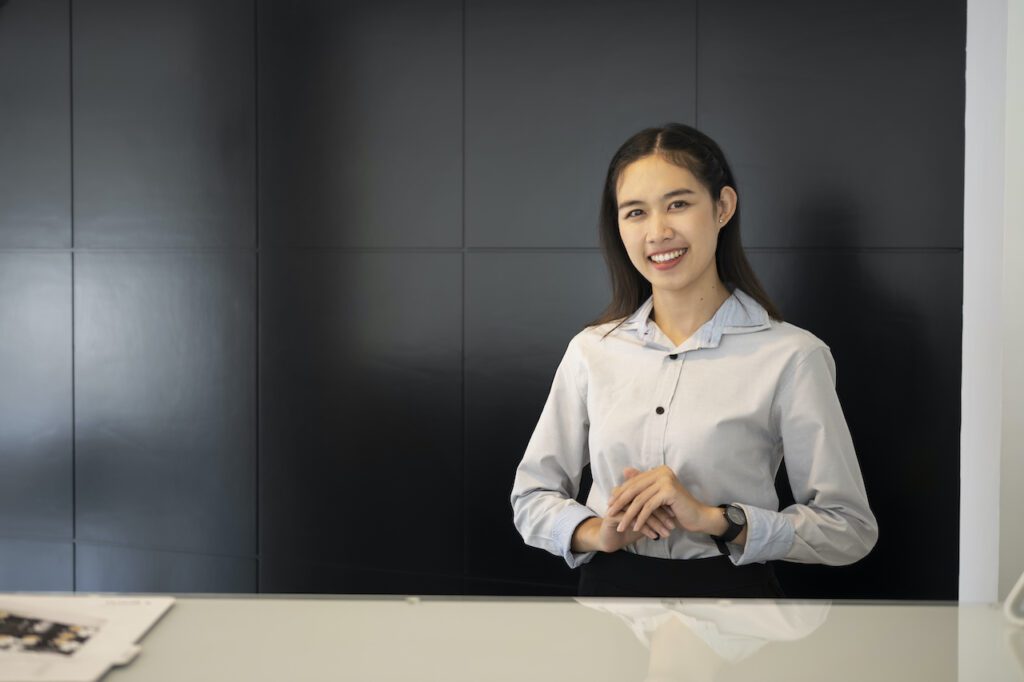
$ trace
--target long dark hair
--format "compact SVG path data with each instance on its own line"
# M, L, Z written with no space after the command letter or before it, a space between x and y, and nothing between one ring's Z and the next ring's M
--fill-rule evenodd
M719 201L723 187L730 186L739 193L732 172L721 149L710 137L690 126L678 123L668 123L663 126L644 129L630 137L615 153L610 163L601 201L599 224L600 244L611 277L613 297L611 302L598 318L585 326L591 326L629 317L652 293L651 283L633 266L622 242L618 228L616 187L619 179L626 166L641 158L655 154L680 167L688 169L709 192L713 201ZM728 286L737 287L757 301L774 320L782 321L781 313L768 296L746 258L740 239L740 209L739 204L728 223L719 231L715 255L716 268L720 279Z

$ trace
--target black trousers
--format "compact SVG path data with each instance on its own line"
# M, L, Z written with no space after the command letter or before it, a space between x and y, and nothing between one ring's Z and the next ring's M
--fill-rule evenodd
M589 562L580 566L579 596L657 597L784 598L783 593L770 562L734 566L728 556L693 559L666 559L645 556L622 551L611 553L598 552Z

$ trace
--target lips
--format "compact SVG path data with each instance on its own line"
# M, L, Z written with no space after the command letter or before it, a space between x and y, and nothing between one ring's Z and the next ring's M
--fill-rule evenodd
M667 270L673 268L681 262L688 251L688 248L684 248L661 252L656 254L652 254L647 258L655 270ZM653 260L656 256L659 260Z
M648 256L648 259L655 263L666 263L675 260L683 255L688 251L688 247L685 247L656 253Z

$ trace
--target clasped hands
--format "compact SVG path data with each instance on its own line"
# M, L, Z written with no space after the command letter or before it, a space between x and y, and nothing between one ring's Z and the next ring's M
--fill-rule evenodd
M632 467L624 469L625 482L612 490L605 515L601 520L597 545L604 552L616 551L644 536L656 540L667 536L676 527L689 531L705 532L710 527L709 519L721 515L721 511L704 504L692 496L680 482L671 468L664 465L642 472Z

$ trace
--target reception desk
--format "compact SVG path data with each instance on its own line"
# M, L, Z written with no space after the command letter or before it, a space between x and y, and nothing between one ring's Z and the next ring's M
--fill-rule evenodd
M178 597L173 606L141 641L142 651L130 665L112 670L102 679L112 682L203 680L312 680L481 682L554 680L655 682L708 680L853 681L910 680L979 682L1024 680L1024 630L1007 624L998 605L959 605L952 603L677 600L433 597L199 596Z

